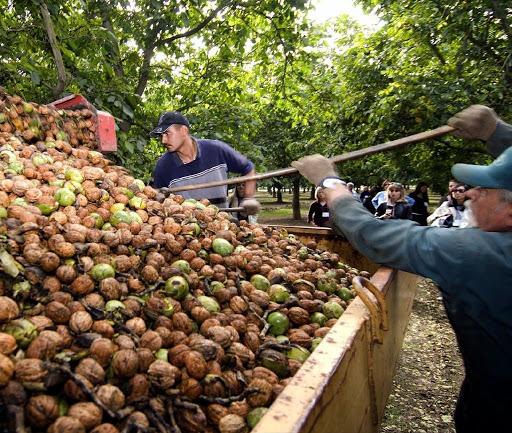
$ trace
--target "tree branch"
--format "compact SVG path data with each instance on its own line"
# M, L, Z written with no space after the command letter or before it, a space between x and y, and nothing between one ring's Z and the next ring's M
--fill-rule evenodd
M48 39L51 47L57 70L58 78L57 85L52 90L54 98L58 98L62 94L67 82L67 76L64 64L57 40L52 20L46 3L42 0L40 6L44 27L47 33Z
M171 37L163 39L157 44L157 48L159 46L167 45L179 39L188 37L193 35L197 33L209 24L218 14L221 10L230 5L229 3L225 4L221 4L208 15L204 20L194 27L185 32L171 36Z

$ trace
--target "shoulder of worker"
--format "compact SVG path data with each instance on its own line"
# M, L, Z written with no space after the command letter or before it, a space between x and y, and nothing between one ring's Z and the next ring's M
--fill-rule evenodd
M503 151L512 145L512 125L509 124L500 120L499 120L497 124L496 129L487 142L487 149L492 155L496 157L500 155Z

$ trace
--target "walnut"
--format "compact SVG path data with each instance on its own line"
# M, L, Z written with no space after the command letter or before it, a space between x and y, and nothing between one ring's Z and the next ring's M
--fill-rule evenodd
M212 326L207 330L206 335L209 338L224 348L228 348L232 342L232 337L230 331L224 327L220 326Z
M85 433L85 429L81 422L77 419L70 416L60 416L49 428L47 433Z
M29 383L42 382L49 372L44 368L42 360L30 358L26 358L16 362L15 369L15 376L18 381L22 383ZM0 358L0 362L2 374L0 375L3 377L9 373L9 362L12 363L4 354Z
M218 426L220 433L247 433L249 430L244 418L238 415L232 414L228 414L221 419Z
M301 329L297 329L292 331L289 336L289 339L291 343L297 344L303 347L308 348L311 346L312 337L307 333Z
M125 378L134 376L138 372L139 366L139 359L136 352L132 350L128 349L122 349L115 353L113 357L112 363L112 367L115 375L119 377L125 377Z
M189 375L195 379L200 380L204 378L208 372L208 367L206 362L204 358L201 353L194 351L190 351L185 357L185 366Z
M13 363L6 355L2 354L0 354L0 386L6 385L9 382L15 371L15 367Z
M43 394L31 397L25 409L26 413L27 419L31 425L37 428L43 428L48 426L58 418L59 414L59 407L57 399L52 396Z
M76 419L80 421L83 426L88 430L93 428L100 424L102 420L102 410L97 406L93 403L87 402L79 402L71 406L68 411L68 416Z
M92 384L96 385L104 382L105 378L105 372L101 365L97 361L92 358L83 358L79 363L75 369L75 373L80 374L88 379Z
M298 307L292 307L289 309L288 316L289 320L295 324L301 326L299 325L304 325L309 323L310 321L309 313L305 309Z
M258 392L251 394L247 397L247 401L250 406L253 407L267 406L270 402L272 398L272 385L265 380L256 377L252 379L249 383L248 387L257 389Z
M160 360L155 360L150 366L148 370L148 377L150 381L155 387L163 389L167 389L172 387L180 378L181 374L179 369L175 366L167 362Z
M211 404L209 405L208 405L206 410L208 419L213 423L213 424L218 425L221 419L225 416L229 414L228 409L225 407L219 404Z
M96 394L100 401L107 407L111 410L115 412L124 407L125 403L125 397L122 391L118 387L108 384L100 386L97 390Z

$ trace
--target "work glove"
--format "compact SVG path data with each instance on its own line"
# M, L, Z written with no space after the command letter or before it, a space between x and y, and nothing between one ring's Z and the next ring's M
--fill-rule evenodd
M255 215L260 212L261 206L261 205L256 199L252 198L244 198L240 203L240 207L244 207L244 211L240 213L246 215Z
M338 176L334 165L330 160L323 156L318 154L307 156L291 163L291 166L298 170L301 175L306 178L317 187L323 179L329 176Z
M473 105L452 116L447 122L447 124L457 129L453 133L455 136L467 139L480 139L486 141L490 138L496 128L497 123L499 119L493 109L482 105Z

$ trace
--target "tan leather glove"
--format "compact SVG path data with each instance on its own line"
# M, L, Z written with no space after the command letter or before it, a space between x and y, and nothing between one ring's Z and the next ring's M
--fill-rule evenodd
M291 163L291 166L297 169L303 177L307 178L312 183L318 186L321 181L326 177L331 176L338 176L334 165L330 160L323 156L318 154L302 157L298 160Z
M453 135L467 139L480 139L486 141L490 138L496 128L497 123L499 119L493 109L482 105L473 105L456 114L447 121L448 125L457 128Z
M256 199L252 198L245 198L247 199L243 199L240 203L240 206L244 208L244 211L240 213L242 214L247 215L254 215L258 214L261 209L261 205Z

